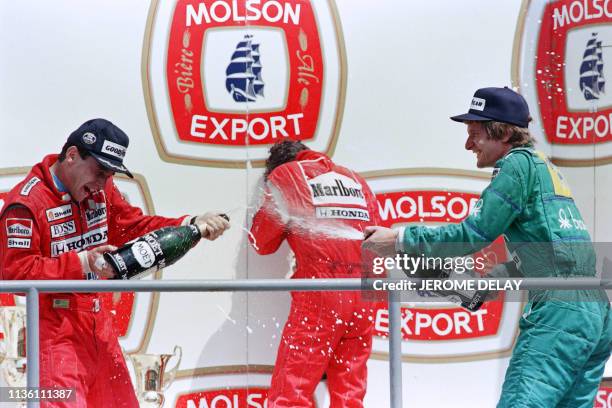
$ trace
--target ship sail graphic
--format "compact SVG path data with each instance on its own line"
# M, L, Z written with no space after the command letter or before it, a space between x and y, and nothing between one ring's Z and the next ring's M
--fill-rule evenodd
M252 43L253 35L245 35L243 40L238 43L234 52L231 57L231 60L226 70L226 88L235 101L240 102L251 102L256 101L257 97L264 97L264 83L261 76L262 66L260 62L259 44Z
M580 88L586 100L595 100L600 98L600 95L605 93L605 80L603 71L602 42L598 40L597 33L592 33L592 37L588 40L580 69Z

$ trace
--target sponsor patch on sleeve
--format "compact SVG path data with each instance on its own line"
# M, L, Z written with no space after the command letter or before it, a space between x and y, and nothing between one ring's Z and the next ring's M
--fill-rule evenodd
M13 218L6 218L6 229L7 237L32 237L33 222L31 219Z
M39 182L42 181L37 177L33 177L25 183L22 188L20 192L20 195L24 196L28 196L33 187Z
M27 238L14 238L12 237L7 239L7 247L10 248L18 248L27 249L31 247L31 239Z

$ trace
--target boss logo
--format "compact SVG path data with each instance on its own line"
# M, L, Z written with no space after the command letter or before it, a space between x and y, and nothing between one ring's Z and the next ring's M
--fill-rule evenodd
M156 16L147 39L148 55L147 95L154 133L161 156L166 160L215 166L244 165L249 158L259 164L266 158L269 145L286 138L307 141L318 151L330 150L336 136L338 116L343 107L344 83L344 57L338 35L338 26L333 1L324 0L288 1L266 0L219 0L211 2L180 0L175 3L156 2L150 12Z
M51 237L54 238L60 237L76 233L76 226L74 220L71 220L60 224L50 225L50 231Z

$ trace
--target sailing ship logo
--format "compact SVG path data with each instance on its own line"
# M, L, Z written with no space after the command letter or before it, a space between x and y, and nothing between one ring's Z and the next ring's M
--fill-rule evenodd
M161 158L169 162L216 167L260 167L264 165L270 145L287 138L301 141L314 150L332 154L336 144L344 107L346 86L346 59L340 23L334 0L301 0L297 1L255 0L245 9L243 1L227 0L201 1L151 1L143 51L144 83L145 100L156 145Z
M252 35L247 34L242 41L238 43L231 57L231 60L226 70L226 88L232 97L236 102L252 102L256 101L257 97L264 97L264 83L261 76L262 66L260 62L259 44L254 43Z
M605 94L605 80L603 72L602 42L598 40L597 33L593 32L592 37L587 42L586 48L583 55L582 63L580 67L580 88L586 100L598 100L601 94Z
M544 152L550 155L554 164L561 166L591 167L612 163L612 92L606 92L606 81L610 76L610 58L612 45L608 44L612 38L612 21L609 14L592 12L592 2L581 2L574 0L534 0L525 2L527 10L519 16L518 28L513 55L513 84L519 87L529 106L533 108L533 121L530 130Z

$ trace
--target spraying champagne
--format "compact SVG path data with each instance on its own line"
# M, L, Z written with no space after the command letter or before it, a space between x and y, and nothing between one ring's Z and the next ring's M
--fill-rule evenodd
M115 279L136 279L173 264L181 258L192 248L196 245L203 236L196 224L183 226L162 228L144 235L126 244L113 252L104 253L104 258L115 270ZM222 217L229 221L229 217L221 213Z

